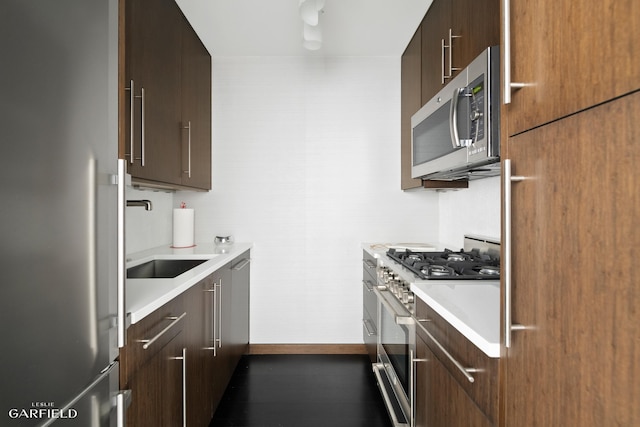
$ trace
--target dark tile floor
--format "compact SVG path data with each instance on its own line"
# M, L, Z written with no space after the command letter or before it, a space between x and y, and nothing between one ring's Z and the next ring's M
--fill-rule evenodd
M367 355L252 355L243 357L238 366L209 427L390 427L391 424L371 369L371 363Z

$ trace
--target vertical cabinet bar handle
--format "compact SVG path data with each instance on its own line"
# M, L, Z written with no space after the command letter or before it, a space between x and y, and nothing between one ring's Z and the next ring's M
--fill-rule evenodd
M183 402L182 400L183 408L183 427L187 427L187 359L186 348L182 348L182 363L183 367L182 386L182 392Z
M449 28L448 39L449 43L448 47L449 49L449 69L448 78L451 78L453 75L453 71L459 71L462 69L460 68L454 68L452 65L453 48L452 41L455 38L459 38L462 36L454 35L453 36L452 29L453 28Z
M141 162L141 166L145 167L145 157L146 153L145 142L145 133L146 128L145 121L145 90L142 86L140 95L141 101L141 156L140 158Z
M134 109L135 105L134 80L130 80L130 87L125 89L125 90L130 92L129 96L130 106L130 153L124 156L129 156L129 160L132 165L134 162L134 137L135 133L134 128L135 130L134 121Z
M145 166L145 91L143 86L141 89L141 95L135 95L135 89L134 80L130 80L130 87L124 89L130 92L130 153L124 155L129 157L129 161L132 165L135 160L141 160L141 166ZM134 101L137 97L141 99L141 157L135 157L134 152L135 122L134 106L135 107Z
M445 45L445 40L441 38L441 84L444 85L445 81Z
M187 391L187 374L186 370L187 364L186 348L182 348L182 357L170 357L171 360L182 360L182 426L185 427L187 426L187 403L186 399Z
M411 427L415 427L416 409L415 400L416 388L417 386L415 374L415 364L422 362L428 362L428 359L424 359L414 358L413 350L410 350L410 376L409 380L410 388L410 401L411 423Z
M223 295L222 297L223 286L222 279L220 279L219 287L219 291L220 293L218 297L218 326L219 332L217 340L218 344L218 348L222 348L222 329L223 331L222 322L222 305Z
M216 320L217 308L217 303L218 295L217 297L216 283L213 286L213 300L212 315L213 337L212 346L213 344L213 356L216 357L217 355L217 324Z
M446 44L445 39L441 39L441 84L444 84L446 79L450 79L453 75L453 71L458 71L462 68L454 68L452 65L452 40L455 38L460 38L461 36L457 35L453 35L452 28L449 28L448 35L448 44ZM446 66L445 65L445 49L449 49L448 70L448 74L445 73Z
M188 124L185 128L183 125L183 129L187 129L188 131L188 166L186 171L182 171L187 174L190 179L191 177L191 121L188 121Z
M515 83L511 81L511 31L510 8L510 4L511 0L502 0L503 18L502 26L503 26L504 51L503 60L503 91L504 95L503 102L505 104L511 104L511 90L525 87L529 85L522 83Z
M504 309L505 341L505 347L510 349L511 343L511 332L515 330L521 330L525 327L521 325L513 325L512 322L512 194L512 182L519 182L525 179L523 176L512 176L512 167L510 159L505 159L503 163L503 180L504 196L503 217L504 221L503 242L504 252L501 264L504 278L504 297L505 305Z
M140 160L140 165L144 167L145 159L145 126L144 95L144 87L140 88L140 95L135 95L135 84L133 80L129 80L129 88L125 88L125 91L129 91L129 120L131 123L129 127L129 154L125 154L125 157L129 157L129 163L133 164L136 160ZM140 157L136 157L134 153L135 123L135 99L140 97L140 111L141 115L140 132Z
M215 310L216 304L216 294L215 283L212 288L204 291L211 294L211 307L212 324L211 322L212 330L210 342L214 345L211 347L204 347L203 350L212 350L214 358L216 355L216 336L215 329L216 325L215 318L216 308Z

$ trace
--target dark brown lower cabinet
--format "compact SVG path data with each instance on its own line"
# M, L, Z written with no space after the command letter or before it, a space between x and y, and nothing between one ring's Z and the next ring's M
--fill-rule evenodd
M185 305L189 313L187 334L188 364L187 370L188 398L187 425L191 427L208 426L241 357L247 351L249 340L249 273L250 253L247 251L219 269L184 293Z
M182 426L184 418L188 427L207 427L223 395L238 362L247 349L249 337L249 251L243 254L205 278L174 299L129 328L127 346L120 351L121 367L121 389L132 389L132 400L127 415L127 425L133 427L162 426Z
M232 285L230 264L227 265L214 273L215 301L216 305L212 313L214 330L215 353L211 359L213 373L213 377L211 378L213 389L212 393L215 411L223 395L235 368L237 361L233 357L232 347L230 347L232 319L231 321L232 307L231 299L232 295Z
M178 297L129 328L127 346L121 350L122 388L132 390L131 403L127 411L127 425L132 427L141 426L181 426L185 409L183 404L185 397L183 393L183 376L185 372L184 327L186 320L183 309L182 298Z
M207 427L224 393L241 355L237 353L238 346L232 345L239 340L244 340L243 355L248 343L248 332L238 339L233 333L234 321L233 315L238 311L243 311L248 314L248 295L239 301L239 308L234 310L233 301L234 289L231 268L233 263L229 263L186 291L184 297L189 316L187 338L188 359L187 374L187 395L188 399L187 423L188 427ZM248 326L248 319L244 324Z
M416 356L420 361L415 362L416 388L416 427L489 427L494 426L451 374L448 369L444 366L429 348L425 341L418 337L416 344Z
M489 357L479 349L422 300L417 300L416 305L416 317L420 320L416 327L416 353L414 361L416 392L416 427L465 427L476 426L481 427L498 425L499 387L498 379L499 359ZM471 368L467 373L461 372L460 367ZM474 380L469 382L469 376Z
M213 330L212 319L214 303L214 276L210 275L184 293L185 303L189 311L188 328L186 336L188 353L187 378L189 386L188 390L187 421L188 426L207 426L214 412L213 399L213 390L211 380L214 376L213 365Z

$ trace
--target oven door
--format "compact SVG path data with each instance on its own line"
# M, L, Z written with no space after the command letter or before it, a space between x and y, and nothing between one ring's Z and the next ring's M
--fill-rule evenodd
M415 352L415 321L407 309L388 291L375 289L379 303L379 325L378 362L373 367L388 411L395 426L410 426L413 413L413 406L411 402L413 385L412 372L412 357Z

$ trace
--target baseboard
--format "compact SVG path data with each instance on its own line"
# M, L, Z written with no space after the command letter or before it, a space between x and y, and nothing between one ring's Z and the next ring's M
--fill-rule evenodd
M268 354L367 354L367 350L364 344L249 344L249 354L253 355Z

